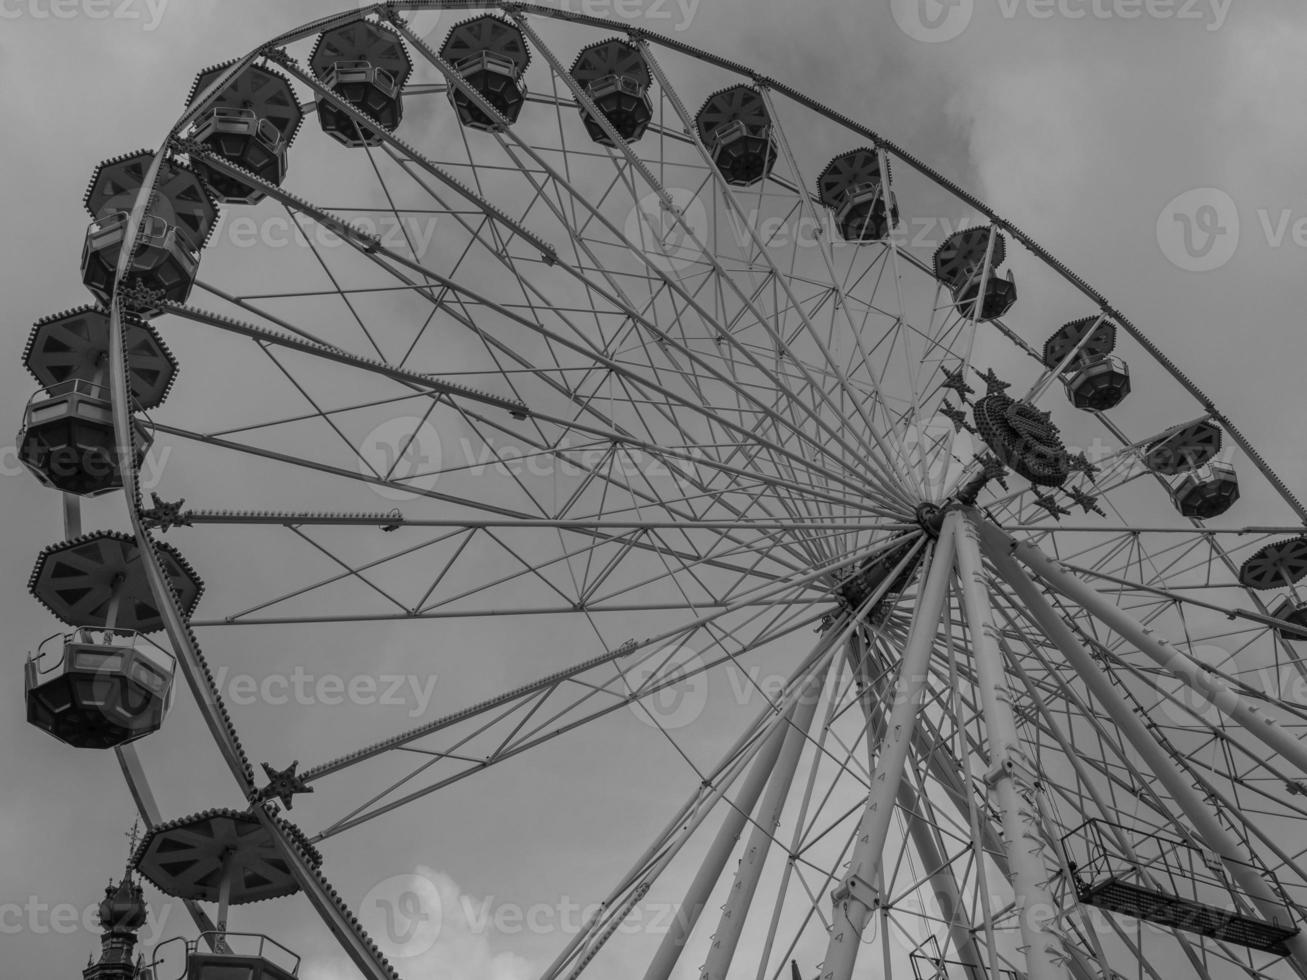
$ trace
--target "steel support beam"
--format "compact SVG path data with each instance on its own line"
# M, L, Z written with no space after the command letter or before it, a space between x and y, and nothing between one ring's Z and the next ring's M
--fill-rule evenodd
M790 792L797 766L807 739L825 679L823 672L811 676L787 715L788 724L777 728L783 735L783 746L772 771L766 793L739 863L701 974L701 980L726 980L772 842Z
M820 980L851 980L863 930L881 902L879 882L885 841L893 818L896 801L912 739L953 568L954 547L953 530L957 517L950 513L932 553L926 559L928 566L914 611L913 620L898 677L895 699L872 780L872 787L856 835L849 870L840 887L832 893L833 920Z
M1035 761L1028 757L1017 730L1003 655L998 645L986 577L982 565L976 521L971 510L953 511L958 570L986 732L989 768L987 777L999 809L1029 980L1068 980L1067 955L1061 937L1052 924L1057 908L1047 884L1051 876L1045 858L1045 841L1034 796L1038 774Z
M787 726L777 726L757 756L747 777L721 825L679 907L679 912L669 930L664 936L644 975L644 980L668 980L748 820L761 795L786 739Z
M995 528L985 528L983 532L994 551L1008 551L1048 585L1090 613L1163 669L1214 705L1221 712L1307 775L1307 746L1282 728L1279 724L1166 639L1155 636L1152 629L1141 624L1104 595L1063 569L1032 543L1017 541Z
M1010 586L1050 641L1057 647L1097 701L1106 710L1122 734L1190 822L1205 847L1222 858L1231 877L1244 890L1262 915L1269 919L1283 913L1283 904L1268 884L1254 869L1243 846L1223 825L1202 796L1195 789L1190 778L1179 769L1123 695L1100 670L1093 656L1038 588L1003 549L990 545L1002 540L999 534L985 533L986 554L1001 577ZM1307 970L1307 936L1301 933L1286 941L1299 974Z
M923 806L933 806L932 801L923 799L909 779L901 782L898 794L898 804L905 817L910 836L924 867L928 869L933 894L940 908L941 918L947 921L951 941L959 959L974 977L983 977L985 972L983 956L977 946L955 874L940 848L937 832L923 815ZM872 688L866 648L856 633L846 650L851 666L862 687L859 698L867 721L867 735L870 766L873 758L870 754L882 736L886 723L885 699L878 697ZM912 756L926 759L928 768L935 761L924 734L919 729L914 735ZM963 813L967 812L966 800L959 796L954 798Z
M670 863L724 795L730 784L750 761L769 749L768 741L775 732L790 730L789 713L815 675L824 680L832 658L830 652L831 639L824 638L793 674L779 700L771 703L737 741L712 776L704 779L691 798L623 879L621 884L600 904L600 910L567 945L541 976L541 980L555 980L575 959L589 960L612 932L601 932L604 910L615 907L618 897L638 881L640 887L647 889ZM659 951L659 956L671 956L670 970L680 950L678 946L674 953ZM706 899L706 894L693 911L696 917ZM580 966L573 966L569 978L579 972ZM714 877L706 884L709 891L715 881ZM679 921L672 929L681 928ZM694 902L693 894L687 901Z

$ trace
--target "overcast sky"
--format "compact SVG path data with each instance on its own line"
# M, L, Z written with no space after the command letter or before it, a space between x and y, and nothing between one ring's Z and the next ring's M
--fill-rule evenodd
M1293 0L974 0L903 2L883 0L630 0L579 0L567 6L618 18L643 8L650 28L670 32L789 83L888 136L991 204L1114 301L1226 410L1293 487L1307 479L1300 405L1307 354L1303 311L1307 240L1307 128L1301 124L1301 97L1307 86L1307 9ZM338 8L298 0L0 0L0 90L3 94L0 199L7 233L0 245L0 289L8 324L0 371L6 425L14 433L33 385L19 362L33 320L87 301L76 271L86 219L80 197L98 160L156 143L178 114L196 70L252 49L265 38ZM46 980L74 977L98 942L93 932L56 923L40 908L92 905L107 877L121 867L132 806L110 754L68 751L24 724L21 662L29 647L58 628L25 590L36 552L60 536L58 500L17 469L8 448L0 488L0 622L6 626L7 666L0 682L0 976ZM426 851L332 855L351 901L367 892L367 866L424 874L439 887L446 908L460 907L460 890L478 900L529 876L532 847L565 847L560 827L536 841L493 837ZM559 944L557 937L500 936L450 921L432 977L513 980L535 975ZM237 804L193 718L156 737L170 759L197 757L195 783L175 795L197 808ZM311 963L311 980L347 977L321 929L295 923L290 940ZM574 839L577 892L611 881L611 870ZM1176 248L1176 208L1188 208L1198 235L1214 235L1213 250ZM500 782L476 806L519 808L518 787ZM182 911L174 908L166 935L182 931Z

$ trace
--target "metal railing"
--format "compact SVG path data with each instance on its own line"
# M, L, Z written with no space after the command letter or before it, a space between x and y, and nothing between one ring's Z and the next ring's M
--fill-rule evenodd
M587 94L593 99L615 92L620 92L637 97L641 97L645 95L646 86L635 77L621 74L611 73L594 79L587 83L586 88Z
M1277 877L1269 870L1211 852L1180 839L1157 832L1135 831L1107 821L1092 818L1062 837L1062 844L1072 871L1075 886L1080 896L1113 882L1137 887L1167 898L1266 921L1275 926L1293 930L1296 925L1293 912ZM1228 864L1247 868L1267 881L1281 911L1267 919L1253 910L1253 905L1228 874ZM1134 854L1127 855L1125 843Z
M279 975L297 977L301 958L268 936L261 934L214 931L202 933L195 939L175 937L155 946L150 963L144 967L140 980L192 980L205 977L197 968L208 965L221 965L223 960L259 960L275 969ZM179 943L178 952L184 953L184 963L173 963L173 951L168 949ZM180 965L181 973L173 972ZM208 948L200 949L202 943Z
M25 691L30 691L70 671L111 674L123 672L147 688L165 696L165 709L171 701L176 662L173 655L143 638L142 634L130 629L80 627L68 633L57 633L43 641L24 663Z
M46 408L52 403L70 399L70 395L98 403L94 406L111 412L110 388L83 378L71 378L38 390L29 397L24 410L24 420L18 436L19 443L33 424L49 421L42 413L42 409ZM133 397L130 409L137 424L139 438L147 448L153 443L155 428L150 416ZM111 417L106 415L104 421L111 423Z
M242 107L214 106L203 120L198 122L191 138L201 142L218 133L229 133L250 135L256 137L274 154L282 152L284 148L284 138L280 130L268 120L257 116L252 109Z
M392 98L398 92L398 83L393 74L387 70L362 59L334 61L322 74L321 79L324 86L334 91L340 84L363 82L372 84Z
M1114 354L1094 354L1081 351L1072 360L1062 372L1062 378L1064 382L1073 380L1085 370L1106 365L1123 373L1128 370L1124 361Z
M765 140L771 139L771 126L767 124L758 127L756 132L741 120L736 119L715 128L710 135L709 148L712 152L716 152L719 148L747 137L754 137Z
M157 215L146 215L142 223L140 238L141 247L151 247L171 252L177 244L194 263L198 264L199 248L186 231ZM116 211L97 218L88 225L87 248L96 251L122 243L130 215L125 211Z
M519 72L517 60L493 51L483 50L459 60L453 66L457 72L466 78L471 73L478 70L488 70L511 77L516 79Z

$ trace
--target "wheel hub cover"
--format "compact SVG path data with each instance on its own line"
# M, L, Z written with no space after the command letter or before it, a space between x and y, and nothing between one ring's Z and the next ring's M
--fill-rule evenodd
M1047 414L1026 401L1015 400L998 392L979 399L974 405L974 415L978 431L983 441L1001 462L1034 484L1046 486L1061 486L1070 473L1068 455L1057 428Z

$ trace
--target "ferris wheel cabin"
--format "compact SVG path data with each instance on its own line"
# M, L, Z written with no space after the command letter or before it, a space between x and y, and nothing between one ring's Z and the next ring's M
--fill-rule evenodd
M79 496L96 496L122 487L122 476L115 439L111 402L107 389L84 379L69 379L38 392L29 400L18 437L19 457L28 470L46 486ZM142 462L153 440L152 431L141 421L136 419L134 447L136 466Z
M21 462L45 485L77 496L95 496L122 487L109 393L106 388L109 327L107 312L95 307L83 307L37 321L30 336L25 355L25 367L44 387L29 400L17 441ZM166 395L176 371L176 363L151 327L136 317L125 318L133 396L136 408L156 407ZM139 466L154 438L149 425L135 419L135 460Z
M1284 624L1275 628L1281 638L1293 641L1307 640L1307 604L1296 586L1307 573L1307 535L1271 542L1257 550L1241 566L1239 574L1240 583L1247 587L1262 590L1285 587L1289 593L1271 610L1271 615Z
M135 631L80 629L68 634L50 638L25 665L25 690L28 722L70 745L81 748L110 748L131 742L160 729L170 700L175 662L170 654L144 641Z
M126 280L170 301L182 303L188 298L198 270L200 253L217 220L217 206L196 174L170 158L163 162L154 185L155 195L142 221ZM112 300L117 266L126 238L130 212L155 156L148 150L101 162L94 174L83 202L93 219L87 231L81 262L83 282L101 304L107 307Z
M590 44L580 51L570 70L571 76L584 91L621 140L627 143L635 142L643 136L653 118L652 102L648 93L651 85L651 74L640 50L625 40L614 38ZM580 116L592 140L602 145L614 145L600 124L583 105Z
M286 174L288 149L302 121L303 114L286 77L266 66L249 64L228 80L203 114L197 119L190 137L208 152L253 174L268 184L280 185ZM261 189L214 166L200 157L192 161L196 172L218 200L224 203L258 203L265 195ZM197 75L187 99L188 106L231 71L234 61L204 69Z
M1057 372L1070 400L1075 407L1087 411L1105 411L1117 406L1130 393L1130 377L1126 362L1112 354L1116 341L1116 325L1100 317L1086 317L1066 324L1044 343L1043 358L1045 366Z
M247 933L213 932L203 934L192 940L175 939L168 942L182 945L183 962L175 963L173 952L165 942L155 949L155 960L144 980L297 980L300 960L298 956L266 935Z
M509 124L516 122L525 101L526 90L522 77L529 63L530 53L521 31L514 25L494 15L483 15L460 23L452 28L439 52L441 58L452 66L457 75ZM484 112L459 85L450 83L448 96L463 125L489 132L501 132L503 123Z
M936 251L933 260L936 279L950 290L957 313L964 318L986 322L1005 315L1016 301L1017 291L1011 269L1004 278L997 269L1006 258L1006 239L1000 232L987 226L976 226L960 230L949 236ZM984 296L980 303L976 302L983 283Z
M1172 500L1178 510L1186 517L1205 520L1224 514L1239 498L1239 484L1234 467L1215 458L1220 451L1222 438L1220 429L1210 422L1202 421L1182 428L1150 444L1145 450L1144 463L1152 471L1164 476L1182 476L1171 487Z
M413 68L402 39L384 26L361 18L320 35L309 59L310 70L337 99L377 122L379 130L393 133L403 118L402 89ZM347 147L379 146L382 142L379 131L362 125L328 98L317 99L317 115L323 131Z
M899 222L899 213L896 200L889 186L890 165L885 164L886 175L882 177L880 160L877 151L868 146L839 155L830 161L817 179L818 196L832 214L840 234L846 242L882 241Z
M217 928L194 939L175 938L157 946L149 980L294 980L298 975L299 957L264 934L232 932L226 928L229 908L298 893L300 887L273 835L252 808L248 810L212 809L154 826L141 840L134 853L130 865L166 895L191 901L217 903ZM310 867L317 868L323 859L298 828L275 815L271 817L290 836Z
M736 85L710 95L695 115L695 120L700 140L707 149L716 167L728 184L740 187L753 185L770 173L776 158L776 147L767 105L762 95L756 88L746 85Z

